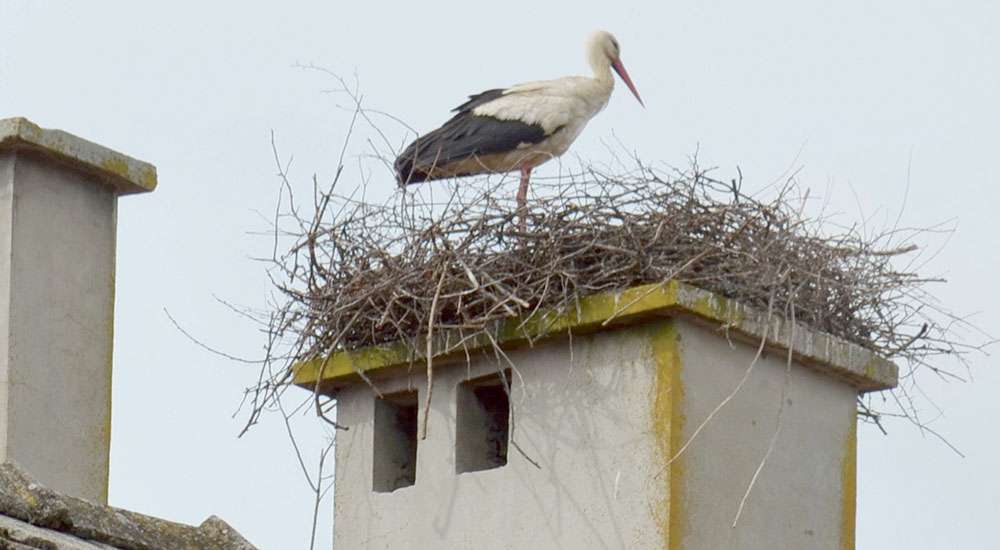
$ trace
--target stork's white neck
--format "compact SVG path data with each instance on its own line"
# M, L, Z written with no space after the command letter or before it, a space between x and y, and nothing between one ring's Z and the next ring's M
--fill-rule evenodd
M601 85L611 89L614 87L614 77L611 70L610 64L606 62L601 65L591 65L594 73L594 79L598 81Z
M609 89L613 88L614 80L611 70L612 57L609 53L610 45L605 43L613 39L606 32L598 31L589 36L586 45L585 53L587 61L593 71L594 79Z

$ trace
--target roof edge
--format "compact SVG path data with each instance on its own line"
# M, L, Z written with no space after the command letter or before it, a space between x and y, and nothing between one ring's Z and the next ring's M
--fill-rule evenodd
M96 542L116 548L130 550L256 550L253 546L229 525L213 515L197 527L173 522L60 494L43 486L26 473L16 463L6 462L0 465L0 514L40 528L53 530L87 541Z

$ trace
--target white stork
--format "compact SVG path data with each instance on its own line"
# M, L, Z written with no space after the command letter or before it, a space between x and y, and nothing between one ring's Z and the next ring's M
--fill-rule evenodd
M456 114L440 128L418 138L394 161L398 183L402 187L408 184L450 177L521 170L521 179L517 199L520 208L525 205L528 183L532 168L564 153L581 132L589 120L606 106L614 85L611 69L616 71L640 103L644 105L621 60L619 42L607 31L595 31L588 36L585 44L586 58L594 73L594 77L570 76L551 80L523 83L504 89L494 89L470 96L468 101L453 110Z

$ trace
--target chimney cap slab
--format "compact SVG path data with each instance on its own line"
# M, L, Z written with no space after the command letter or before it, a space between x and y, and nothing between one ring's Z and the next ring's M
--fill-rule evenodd
M152 191L156 187L157 179L155 166L60 130L42 128L23 117L16 118L0 119L0 153L11 151L28 151L55 157L61 161L92 174L103 183L115 187L120 195Z
M517 317L498 323L493 338L463 338L457 343L437 333L432 344L434 356L441 359L463 360L468 352L497 345L508 348L561 336L570 330L574 336L592 333L664 318L681 318L722 331L729 337L743 340L756 347L763 340L769 350L783 352L791 351L796 360L816 370L834 375L863 392L893 388L898 384L898 367L894 363L859 345L774 315L770 315L730 298L675 280L669 280L662 283L637 286L622 291L597 294L581 298L574 313L543 309L525 318ZM330 355L297 363L292 366L294 384L328 395L336 395L340 389L376 378L410 375L413 365L426 361L425 354L402 341L387 344L335 352Z

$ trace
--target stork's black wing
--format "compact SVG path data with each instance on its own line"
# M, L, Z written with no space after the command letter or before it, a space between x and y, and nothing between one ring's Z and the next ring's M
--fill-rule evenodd
M477 115L471 112L477 107L499 98L505 90L495 89L471 96L469 100L455 109L457 113L440 128L418 138L405 149L395 162L397 180L401 186L439 177L431 173L434 167L443 167L470 157L502 153L518 149L518 145L538 143L547 137L541 126L517 121L500 120L494 117Z

